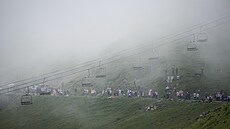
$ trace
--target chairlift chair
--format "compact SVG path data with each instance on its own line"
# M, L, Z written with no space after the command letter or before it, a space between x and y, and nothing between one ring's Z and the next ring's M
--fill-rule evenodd
M93 86L93 84L91 80L92 79L88 77L84 77L82 81L82 87L89 87Z
M139 64L137 64L133 66L133 70L142 70L144 68Z
M189 43L188 43L187 47L187 51L197 51L198 49L196 43L196 39L195 34L193 34L193 38L195 38Z
M206 33L202 33L198 35L197 38L197 42L206 42L208 38L207 37L205 34Z
M94 77L99 78L105 78L106 76L106 72L105 68L101 67L101 61L99 61L99 67L96 71L96 76Z
M26 94L22 96L21 99L21 105L31 105L32 103L32 96L30 94Z
M187 45L187 51L197 51L198 49L196 45L196 44L191 43Z
M32 97L29 93L29 87L27 87L27 93L24 95L22 95L21 100L21 105L31 105L32 103Z
M82 81L82 87L89 87L93 86L92 80L90 76L90 72L88 68L88 76L83 78Z
M159 57L154 49L153 50L153 56L148 59L151 60L155 60L159 59Z
M139 57L139 61L135 64L134 63L133 70L140 70L144 69L141 64L141 60L140 62L141 59Z
M99 78L105 78L106 77L106 73L105 68L99 68L96 72L96 76L94 77Z
M202 27L200 27L200 32L197 36L197 40L195 41L200 42L205 42L209 39L208 38L205 32L202 32Z
M32 103L32 97L29 93L29 87L27 87L27 91L28 90L26 94L24 95L22 95L21 100L21 105L31 105Z
M159 59L159 57L150 57L149 60L155 60Z

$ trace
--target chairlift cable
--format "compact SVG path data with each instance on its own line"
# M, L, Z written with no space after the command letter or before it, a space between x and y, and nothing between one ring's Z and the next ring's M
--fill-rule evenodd
M222 23L217 24L215 26L212 26L204 30L208 30L217 26L221 25L230 21L226 21ZM59 75L60 73L58 73L47 77L51 77L56 75ZM66 73L72 71L72 70L65 71L61 73ZM157 46L155 46L156 48L166 44L162 44ZM39 81L40 79L37 80L34 80L30 82L31 83L35 81ZM23 84L17 85L13 87L20 86ZM181 39L188 36L185 36L178 39ZM6 89L12 88L12 87L6 88ZM176 40L172 40L175 41L178 40L177 38ZM26 84L29 83L28 81L27 83L23 83ZM111 57L107 59L113 58ZM88 64L88 65L92 65L92 64ZM8 84L12 84L12 82ZM120 56L121 54L117 56ZM50 74L50 73L47 73L47 74ZM77 68L74 68L77 69ZM0 85L3 86L3 85ZM88 62L90 62L88 61ZM114 57L113 57L114 58ZM79 68L78 68L79 69ZM25 79L24 79L25 80ZM21 81L21 80L20 80Z
M209 20L211 21L205 24L198 24L191 27L192 28L188 30L180 33L175 34L171 34L167 36L165 36L159 39L160 41L164 39L164 38L169 39L175 37L173 36L177 36L185 33L191 32L191 31L196 29L198 25L199 26L203 26L207 25L206 26L210 24L215 23L217 20L217 22L225 18L228 18L230 15L228 11L227 15L220 16L214 19L215 20ZM61 69L50 72L44 74L42 75L47 75L58 72L62 71L66 69L77 67L79 67L79 65L84 65L82 64L90 63L95 61L100 60L106 57L105 55L104 57L95 59L90 61L83 62L77 65L68 67L64 69ZM24 81L30 80L34 78L38 78L42 76L40 75L37 76L28 78L20 80L9 82L11 83L8 83L0 85L0 87L6 86L13 83L16 83ZM131 52L133 48L129 49L128 49L118 52L121 53L126 51L130 51L131 49ZM107 58L104 60L112 58L118 56L116 55L113 56L109 58ZM174 37L170 37L170 35L172 36ZM134 49L135 51L135 48Z

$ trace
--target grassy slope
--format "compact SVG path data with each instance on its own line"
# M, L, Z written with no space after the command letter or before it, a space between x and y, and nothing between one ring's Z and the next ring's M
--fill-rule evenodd
M225 68L224 72L218 72L217 69L222 66L214 66L205 59L204 58L204 53L202 53L202 49L196 52L187 52L186 49L185 43L178 42L178 44L174 45L170 45L164 46L158 49L159 56L159 60L155 61L154 63L148 60L152 53L149 53L152 51L146 51L146 53L142 53L141 56L142 65L144 69L138 72L136 72L131 68L135 62L137 57L135 56L118 61L111 64L107 65L107 75L106 79L94 79L95 84L94 88L100 91L108 86L106 84L107 82L112 83L110 87L115 88L122 87L121 85L123 78L121 75L125 72L127 73L126 77L130 84L123 89L131 88L132 90L134 87L134 81L137 73L140 78L136 82L136 84L141 86L142 90L147 91L151 88L155 90L159 91L160 95L163 96L165 87L166 87L164 82L165 76L165 71L167 68L169 76L171 69L174 65L179 68L179 73L182 77L178 86L177 85L177 89L180 89L192 92L197 92L197 90L200 90L201 97L205 92L207 92L212 94L223 89L225 92L230 93L230 88L229 86L230 80L228 79L230 75L228 67L221 67ZM77 88L79 92L78 94L81 94L82 90L81 82L74 84L77 79L73 79L73 83L70 83L70 88ZM200 72L200 67L205 67L205 76L200 78L194 76L195 73ZM151 71L150 67L154 67ZM151 66L150 64L155 65Z
M212 110L211 113L209 113L206 117L202 118L201 118L196 122L193 124L192 123L191 129L198 129L196 128L203 129L230 129L230 104L222 106L220 110Z
M74 97L47 97L41 96L39 97L35 97L33 106L21 106L18 100L13 103L6 109L0 112L0 127L8 129L9 128L37 129L52 128L97 128L101 129L106 128L130 128L134 129L155 128L163 129L172 128L187 128L192 124L191 128L224 128L228 126L227 124L220 124L226 121L229 123L229 114L226 114L227 111L222 111L218 114L213 113L208 117L202 119L197 122L196 119L203 111L208 111L220 106L223 103L214 103L208 104L202 103L174 102L164 101L158 105L162 107L153 112L145 112L143 108L157 102L156 100L148 99L140 99L120 98L116 99L96 98ZM180 75L183 76L177 89L182 89L193 92L200 90L202 96L205 91L212 93L223 89L229 93L230 89L229 85L230 80L228 79L230 75L227 62L223 73L215 71L220 67L210 66L210 63L205 60L202 51L189 53L181 50L186 50L184 46L175 45L166 52L162 52L164 48L159 48L160 59L153 71L150 71L148 58L151 53L147 53L147 55L142 55L142 63L145 68L139 75L141 78L137 81L137 85L141 85L146 92L149 88L153 88L159 91L161 96L163 96L165 85L163 81L165 77L164 72L165 69L169 69L174 65L180 69ZM114 88L118 87L123 79L120 75L124 72L127 72L127 78L130 84L127 88L134 88L133 82L136 75L132 68L137 58L133 57L127 59L115 62L109 65L115 65L112 67L107 66L107 76L106 80L95 80L96 83L95 88L101 90L106 87L106 82L111 82ZM205 63L205 76L201 78L193 77L194 73L198 72L200 67ZM78 91L81 95L81 83L76 83L79 79L74 79L69 84L69 88L76 87L80 89ZM219 123L214 122L216 118Z
M215 103L209 104L193 102L194 103L184 102L179 102L163 101L157 104L156 100L144 98L139 99L125 98L118 98L110 99L106 98L68 97L61 97L42 96L38 97L34 97L34 104L30 106L21 106L18 99L4 110L0 112L0 125L1 129L18 128L29 129L39 129L52 128L56 129L61 128L82 128L86 129L99 128L97 129L117 128L121 129L124 128L141 129L150 128L148 129L157 128L161 129L172 128L184 128L195 122L196 117L204 111L210 110L220 106L220 103ZM148 112L145 111L145 107L153 104L160 106L156 111Z

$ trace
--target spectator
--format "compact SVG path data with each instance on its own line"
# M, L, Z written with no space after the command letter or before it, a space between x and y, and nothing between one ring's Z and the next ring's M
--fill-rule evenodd
M229 103L230 101L230 95L228 95L227 100Z

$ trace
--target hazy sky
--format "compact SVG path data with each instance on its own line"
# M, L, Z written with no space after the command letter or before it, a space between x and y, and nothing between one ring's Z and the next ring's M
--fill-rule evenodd
M77 60L87 57L92 57L100 54L104 52L106 48L110 48L116 44L120 50L133 46L132 44L149 42L160 37L183 29L201 22L207 21L216 17L230 12L230 0L0 0L0 49L1 69L10 69L29 64L41 62L48 63L56 61L64 61L72 59Z

